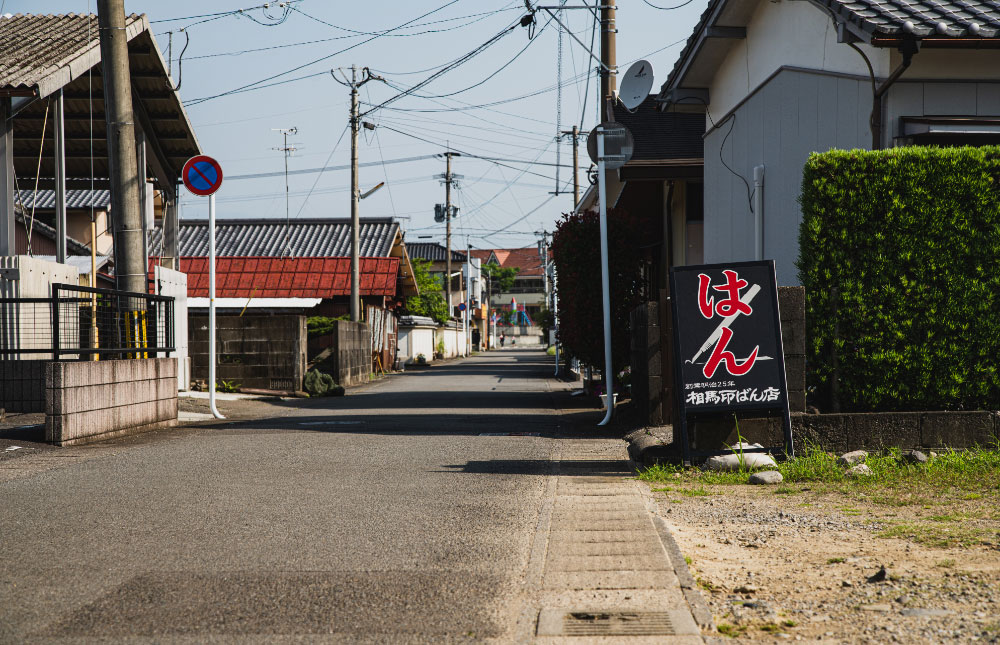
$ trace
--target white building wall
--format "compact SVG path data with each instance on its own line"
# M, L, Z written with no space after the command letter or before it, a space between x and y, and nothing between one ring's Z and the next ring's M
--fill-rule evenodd
M190 361L188 347L188 314L187 291L187 275L183 273L160 266L154 266L154 275L157 294L174 298L174 340L177 351L172 354L177 360L177 378L179 391L187 391L191 382Z
M868 69L860 55L848 46L837 42L836 30L829 15L808 2L797 0L762 1L747 26L747 38L733 41L732 47L717 72L710 87L710 112L717 122L754 89L781 67L787 65L825 71L868 76ZM875 48L862 44L860 46L872 62L876 76L883 78L890 73L889 50Z

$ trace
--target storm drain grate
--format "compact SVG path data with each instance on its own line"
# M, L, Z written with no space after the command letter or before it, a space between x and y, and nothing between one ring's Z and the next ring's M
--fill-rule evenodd
M671 612L643 611L573 612L563 612L559 633L553 633L557 626L553 620L540 617L539 626L539 635L578 636L643 636L672 635L676 634Z

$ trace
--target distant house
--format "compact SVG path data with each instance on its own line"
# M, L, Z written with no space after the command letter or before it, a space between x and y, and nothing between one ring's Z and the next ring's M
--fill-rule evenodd
M654 96L650 96L633 111L629 112L620 106L614 111L613 119L628 128L634 140L633 156L621 169L606 173L608 207L622 209L640 220L643 230L643 244L634 251L644 262L646 299L656 299L660 290L666 286L669 267L703 262L703 147L704 117L703 113L662 112ZM596 210L598 197L596 186L591 186L582 198L577 211Z
M32 210L38 220L56 230L56 218L65 203L66 237L89 247L91 207L97 221L96 255L113 258L114 213L110 213L115 196L109 192L109 165L98 22L96 15L5 15L0 17L0 184L0 255L11 255L33 235L17 229L16 211L27 215L30 227ZM138 189L146 229L154 227L154 215L162 215L162 222L170 231L160 252L166 266L174 267L176 256L173 229L177 215L177 190L184 161L202 151L146 16L133 14L125 17L124 37L127 43L139 175L143 180ZM62 131L65 191L56 180L59 171L55 132Z
M476 250L472 251L473 257L481 260L484 265L495 265L504 268L516 268L517 272L513 287L508 291L490 294L490 302L492 307L502 312L511 310L512 301L516 302L517 308L523 312L531 322L537 324L541 311L547 308L547 279L545 275L543 262L537 246L523 248Z
M797 284L798 229L801 217L798 199L804 162L811 152L839 148L883 148L913 144L974 145L1000 142L1000 6L993 3L971 3L955 0L915 3L898 0L861 0L849 3L832 0L711 0L656 99L667 111L704 114L704 262L774 258L779 284Z
M411 259L420 259L430 261L429 271L432 277L438 278L444 290L446 282L445 276L447 268L447 251L446 246L436 243L417 242L419 243L406 242L406 248ZM449 310L453 312L455 307L464 300L465 283L462 277L463 267L466 261L466 254L452 248L451 253L452 272L451 283L453 295L453 301Z
M216 306L221 309L284 311L336 317L350 312L350 252L351 226L349 218L334 219L297 219L288 224L278 219L220 219L216 221ZM391 311L402 305L404 296L418 294L399 224L390 218L367 218L360 221L360 293L364 318L368 319L373 309ZM188 274L188 305L191 309L208 307L208 220L186 219L180 221L178 242L181 271ZM150 243L151 256L159 243L159 234L153 234Z

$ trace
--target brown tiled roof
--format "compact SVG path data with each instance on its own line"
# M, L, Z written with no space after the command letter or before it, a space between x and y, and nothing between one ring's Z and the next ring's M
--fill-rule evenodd
M519 269L517 276L521 277L542 276L544 271L536 246L513 249L498 249L472 250L473 257L478 258L485 262L494 253L502 268L514 267Z

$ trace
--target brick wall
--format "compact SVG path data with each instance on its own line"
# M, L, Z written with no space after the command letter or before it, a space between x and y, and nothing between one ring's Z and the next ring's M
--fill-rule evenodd
M105 439L125 434L132 434L175 425L177 420L177 366L175 358L152 358L154 359L63 362L49 362L45 364L46 412L45 440L59 446Z

